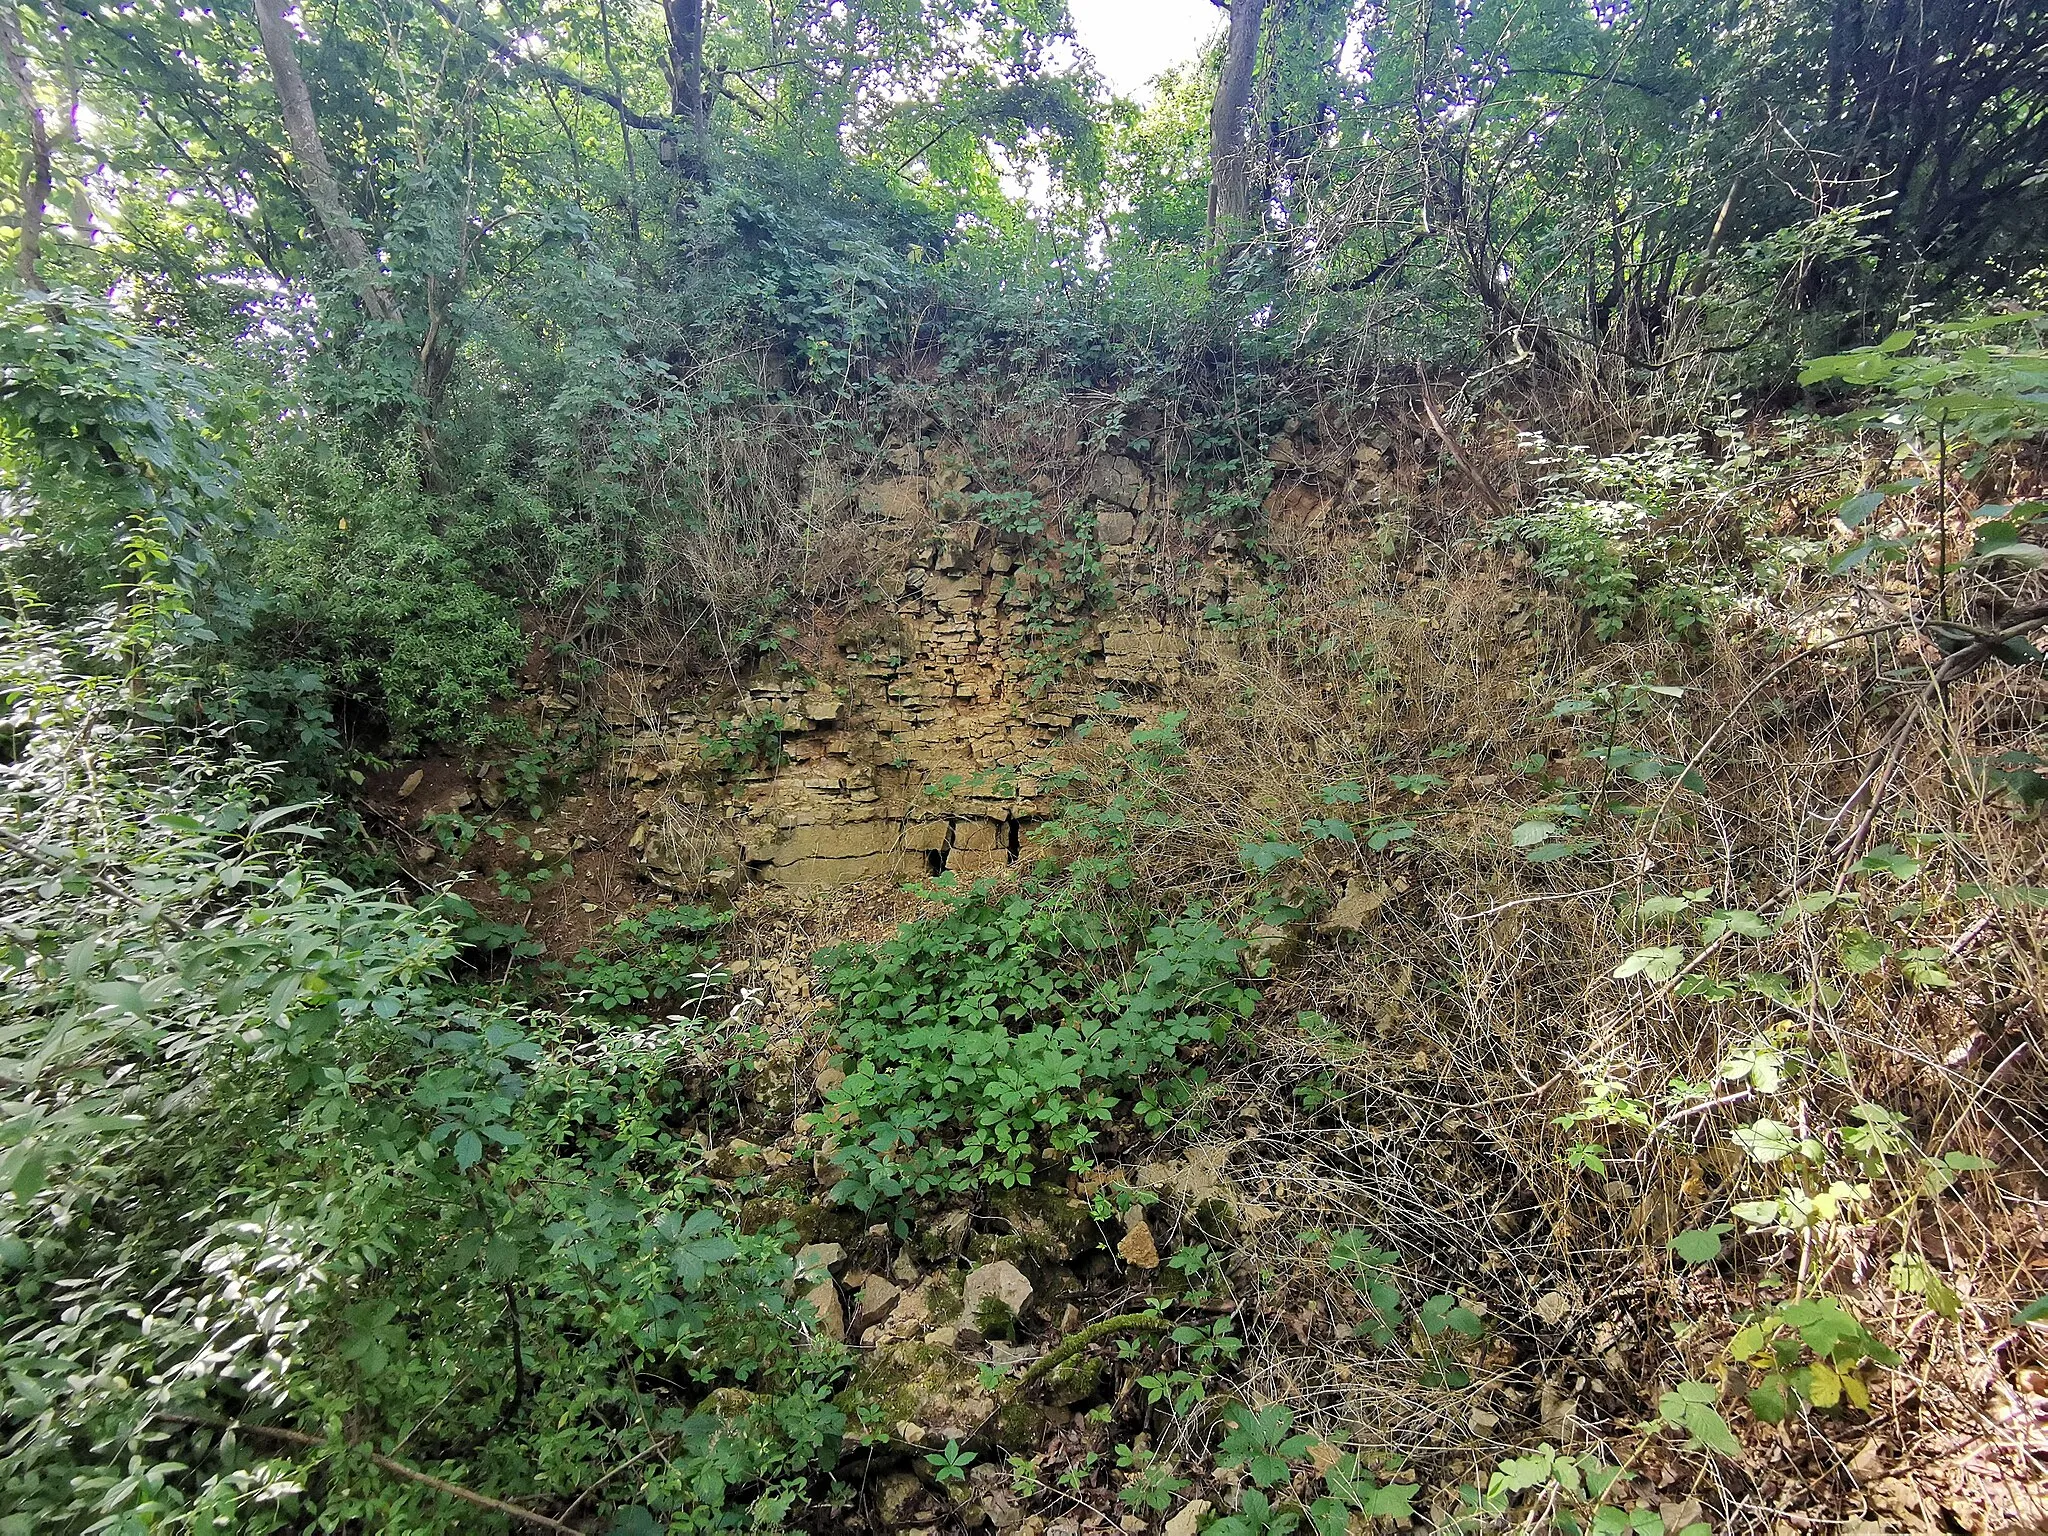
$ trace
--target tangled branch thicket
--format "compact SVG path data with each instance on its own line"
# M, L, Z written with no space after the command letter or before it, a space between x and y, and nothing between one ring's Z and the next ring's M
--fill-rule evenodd
M1253 1063L1214 1084L1189 1128L1227 1158L1248 1203L1231 1268L1245 1288L1251 1399L1284 1403L1334 1443L1363 1445L1429 1471L1473 1476L1532 1437L1626 1443L1663 1381L1725 1374L1729 1335L1785 1281L1844 1294L1907 1356L1869 1422L1844 1427L1837 1464L1876 1444L1887 1467L1952 1472L2011 1519L2038 1515L2039 1431L2026 1411L1946 1417L2038 1286L2048 1082L2040 1063L2043 828L1984 795L1983 767L2040 718L2042 683L2028 668L1982 671L1915 720L1868 839L1846 852L1830 821L1894 731L1899 693L1940 665L1880 637L1772 657L1771 634L1797 647L1793 614L1701 647L1656 640L1592 647L1568 603L1532 594L1503 559L1468 544L1427 550L1404 571L1336 549L1277 603L1266 628L1172 697L1187 755L1133 796L1160 811L1129 853L1142 901L1159 909L1284 910ZM1877 1104L1908 1117L1924 1149L1981 1158L1993 1172L1964 1199L1919 1199L1879 1183L1890 1217L1743 1238L1762 1280L1674 1266L1669 1245L1758 1182L1738 1136L1763 1110L1795 1100L1801 1134ZM1935 986L1903 981L1896 963L1844 973L1841 925L1791 920L1740 965L1774 973L1773 1002L1687 999L1682 977L1614 974L1635 948L1658 939L1643 902L1690 891L1696 904L1777 913L1813 893L1847 893L1853 926L1909 920ZM1424 1370L1394 1371L1359 1323L1360 1301L1307 1233L1362 1229L1432 1283L1483 1304L1494 1331L1454 1389ZM1623 733L1699 777L1616 784L1578 758L1602 736L1552 712L1558 699L1654 678L1684 693ZM1345 815L1417 819L1414 831L1374 853L1354 842L1307 842L1287 879L1250 873L1239 855L1331 813L1330 785L1364 789ZM1533 864L1508 834L1559 788L1546 774L1602 801L1580 858ZM1769 1526L1796 1454L1783 1467L1713 1464L1720 1506L1739 1528ZM1886 1282L1893 1249L1923 1256L1965 1291L1950 1325ZM1730 1069L1761 1041L1829 1068L1786 1098ZM1916 850L1911 881L1855 870L1870 846ZM1566 1127L1603 1093L1641 1104L1629 1115ZM1840 1509L1851 1485L1821 1468L1809 1496ZM1434 767L1446 781L1418 798L1389 781ZM1337 892L1366 895L1361 917L1328 909ZM1761 704L1752 684L1770 666L1781 673ZM1654 1447L1644 1464L1676 1478Z

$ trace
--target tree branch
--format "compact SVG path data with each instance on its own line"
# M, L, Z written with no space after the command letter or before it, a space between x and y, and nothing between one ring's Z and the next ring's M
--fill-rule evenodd
M342 268L353 278L364 306L374 320L390 322L400 319L400 311L363 236L348 213L320 137L310 95L300 67L292 31L283 19L276 0L253 0L263 51L270 67L286 131L306 191L329 246Z
M628 127L661 133L674 126L671 118L643 114L630 107L619 94L545 62L526 56L511 39L493 30L479 20L461 14L448 0L428 0L428 5L450 25L488 49L494 57L509 68L520 70L585 98L599 102L613 110Z
M387 1473L532 1526L572 1536L586 1536L581 1529L519 1505L487 1495L408 1466L378 1452L365 1450L368 1460ZM163 1422L263 1438L299 1448L323 1448L331 1443L322 1437L284 1428L168 1412L157 1416Z

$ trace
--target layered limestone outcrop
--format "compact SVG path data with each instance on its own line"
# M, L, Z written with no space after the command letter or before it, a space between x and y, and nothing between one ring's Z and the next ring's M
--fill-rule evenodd
M883 550L902 552L871 581L871 603L816 638L800 665L767 666L712 702L685 696L667 668L621 663L588 686L580 702L547 696L541 704L600 708L611 741L604 772L635 812L629 847L644 877L688 900L729 890L750 879L803 887L836 886L874 875L983 874L1016 859L1026 830L1050 811L1045 786L1076 723L1169 697L1192 668L1211 666L1235 649L1229 625L1207 621L1256 596L1258 576L1233 532L1190 527L1175 512L1172 478L1130 453L1077 458L1059 483L1041 474L1027 487L1041 512L1024 531L956 514L977 506L974 478L955 455L902 451L887 477L859 484L826 471L814 476L812 495L838 499ZM1274 442L1263 513L1276 536L1319 536L1334 517L1380 514L1412 493L1417 474L1396 476L1380 448L1322 452L1287 433Z

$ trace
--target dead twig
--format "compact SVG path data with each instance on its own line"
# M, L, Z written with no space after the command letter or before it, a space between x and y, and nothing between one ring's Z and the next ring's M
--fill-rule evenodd
M409 1466L377 1452L365 1449L366 1458L387 1474L410 1481L481 1508L485 1508L531 1526L575 1536L586 1536L582 1529L511 1502L487 1495ZM295 1430L187 1414L169 1413L156 1416L163 1422L238 1434L302 1448L324 1448L331 1443L325 1438Z

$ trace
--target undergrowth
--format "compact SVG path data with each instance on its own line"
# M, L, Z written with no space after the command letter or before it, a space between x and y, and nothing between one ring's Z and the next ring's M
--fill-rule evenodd
M1192 1047L1223 1047L1257 1000L1239 972L1242 941L1199 912L1147 925L1130 909L1106 913L1079 900L1075 887L1028 882L1013 891L985 884L939 894L941 913L908 925L889 943L822 956L848 1069L820 1119L830 1131L829 1154L844 1174L830 1195L865 1209L896 1207L975 1187L1028 1185L1041 1169L1070 1164L1120 1119L1160 1127L1207 1075L1180 1057Z

